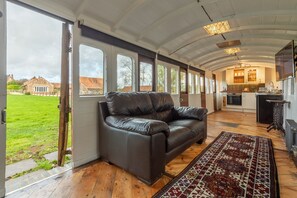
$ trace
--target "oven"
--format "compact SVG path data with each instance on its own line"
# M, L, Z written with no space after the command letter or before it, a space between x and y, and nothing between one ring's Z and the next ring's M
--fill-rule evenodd
M237 105L241 106L242 104L242 94L240 93L228 93L227 96L227 105Z

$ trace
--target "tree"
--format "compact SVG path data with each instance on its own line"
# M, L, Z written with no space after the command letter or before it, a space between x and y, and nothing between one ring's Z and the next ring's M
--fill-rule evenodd
M152 84L152 65L147 63L141 62L140 65L140 86L151 86Z
M132 82L133 66L133 62L131 58L126 56L120 55L118 55L117 60L117 72L118 76L117 77L117 89L118 91L122 91L124 87L130 87L130 90L128 91L132 91Z
M157 68L158 76L157 91L160 92L164 92L165 90L165 67L161 65L158 65L158 70Z
M10 91L18 91L22 89L22 84L19 82L15 80L12 81L7 83L7 90Z

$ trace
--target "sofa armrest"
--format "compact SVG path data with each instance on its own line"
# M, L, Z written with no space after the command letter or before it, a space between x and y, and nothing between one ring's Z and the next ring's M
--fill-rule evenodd
M162 121L140 118L124 116L108 116L105 121L110 126L120 129L138 133L144 135L153 135L159 133L164 133L167 138L169 135L169 129L168 124Z
M207 114L208 110L206 108L188 107L175 107L174 109L175 113L179 120L180 119L196 119L202 121L205 115Z

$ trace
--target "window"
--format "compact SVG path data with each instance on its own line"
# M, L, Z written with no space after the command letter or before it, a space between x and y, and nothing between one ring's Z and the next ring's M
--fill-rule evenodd
M209 79L209 92L212 93L213 93L213 80L211 79Z
M166 90L165 91L166 83L166 68L162 65L158 65L157 68L157 91L160 92L165 92Z
M48 92L48 87L44 86L35 86L34 88L34 92Z
M204 85L204 75L203 75L201 76L200 77L200 92L204 93L205 92Z
M180 83L181 88L181 92L186 92L187 91L186 88L186 71L181 71L180 74L180 78L181 78L180 82L181 84Z
M206 94L209 94L209 90L210 92L209 87L209 82L208 78L205 78L205 90Z
M194 94L195 92L194 88L195 90L194 82L195 78L194 80L194 74L190 73L189 74L189 78L188 82L189 86L188 84L189 88L189 94Z
M103 81L104 75L103 76L104 60L104 54L102 50L88 46L84 45L80 45L79 58L79 80L80 86L79 93L81 96L86 95L102 95L104 90L103 89L104 85Z
M171 69L171 94L178 94L178 69L172 68Z
M133 78L133 59L130 57L124 55L118 54L117 57L117 91L122 92L129 92L133 90L132 88Z
M200 75L199 74L195 74L195 86L196 94L200 94Z
M153 82L153 65L149 63L144 62L140 62L140 68L139 66L140 72L140 91L152 91L153 87L152 88Z

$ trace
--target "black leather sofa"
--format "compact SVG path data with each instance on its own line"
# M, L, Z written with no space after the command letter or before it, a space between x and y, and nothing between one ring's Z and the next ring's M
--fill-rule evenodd
M195 142L201 143L207 138L207 109L203 108L183 107L174 107L173 101L169 93L143 92L135 92L127 93L111 92L106 95L106 102L99 102L99 152L102 159L118 166L133 174L146 183L150 185L160 178L165 171L165 165L189 147Z

